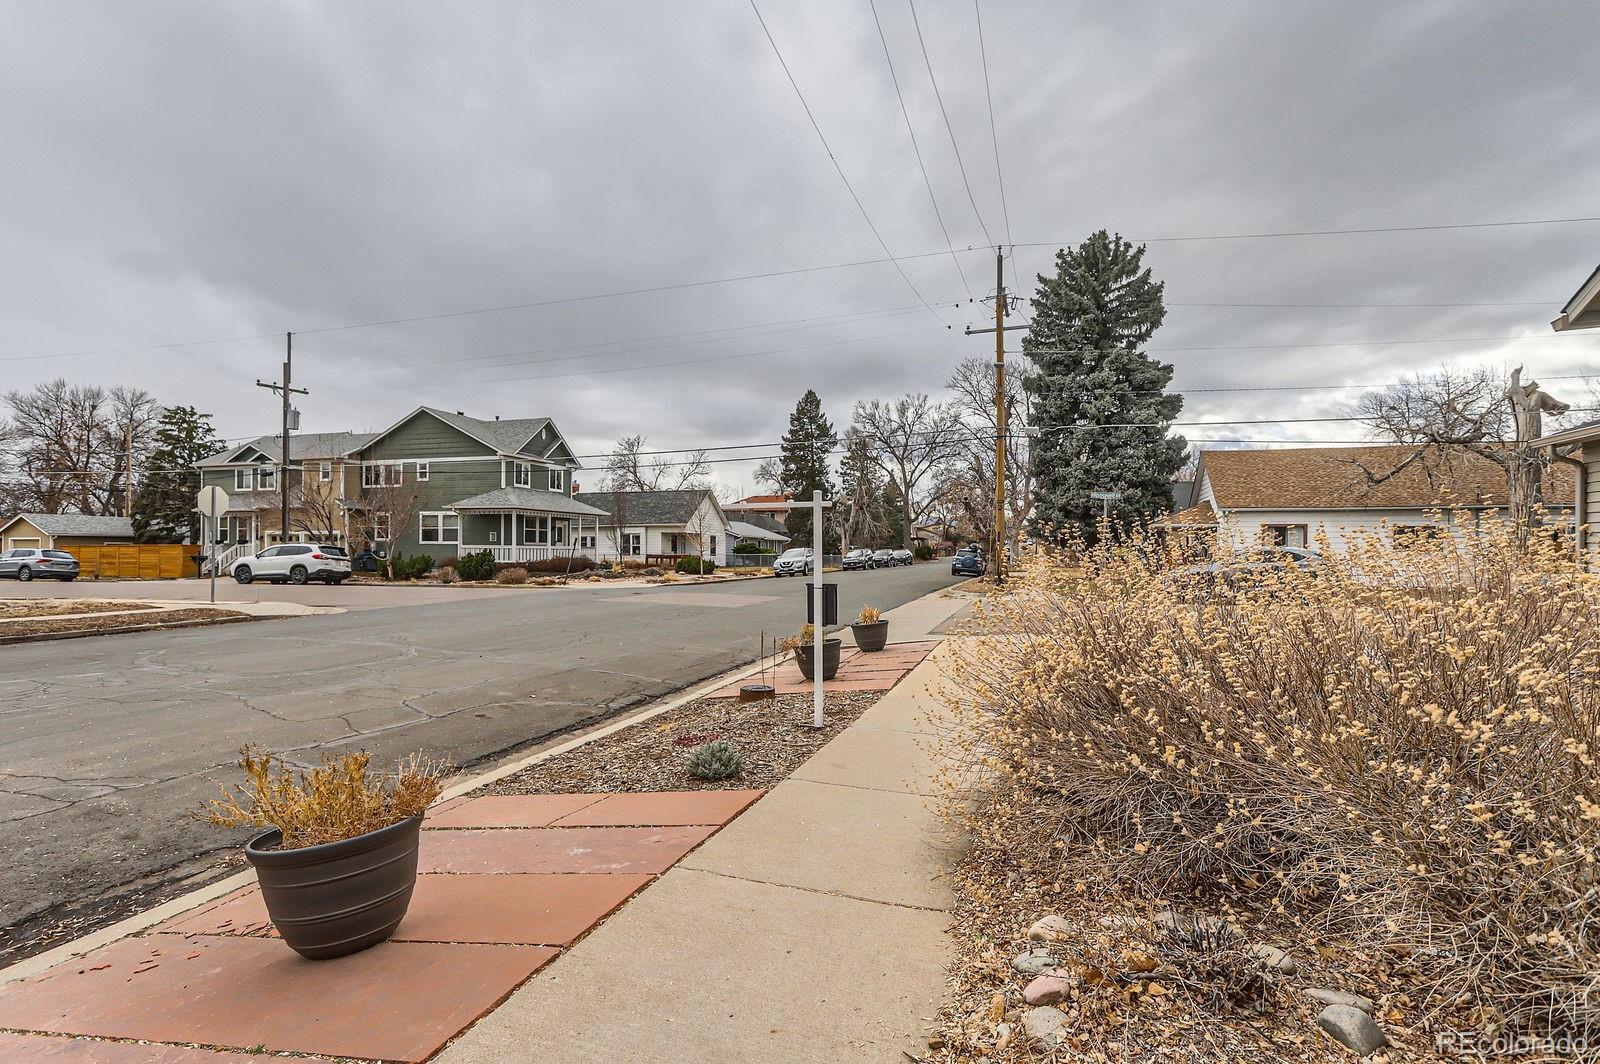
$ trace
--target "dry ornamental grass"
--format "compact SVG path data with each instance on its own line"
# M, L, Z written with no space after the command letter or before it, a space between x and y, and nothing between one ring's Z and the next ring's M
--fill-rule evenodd
M1078 552L1037 552L1007 594L988 597L956 666L953 696L966 727L955 743L970 771L953 781L946 812L976 838L976 859L1048 882L1080 883L1153 901L1178 899L1234 915L1247 926L1299 929L1303 941L1336 942L1380 971L1405 973L1404 991L1424 1025L1600 1041L1600 928L1590 916L1600 899L1600 786L1595 759L1600 743L1600 581L1573 564L1568 546L1456 514L1453 534L1399 545L1373 534L1313 566L1247 566L1220 547L1225 574L1199 572L1174 546L1140 539Z

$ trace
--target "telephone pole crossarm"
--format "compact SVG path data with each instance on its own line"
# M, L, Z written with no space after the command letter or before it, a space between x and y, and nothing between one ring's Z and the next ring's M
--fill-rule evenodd
M308 389L292 387L292 333L286 333L286 350L281 382L266 382L256 379L256 386L268 389L281 396L281 452L278 467L278 488L280 495L280 543L288 541L289 507L288 475L290 464L290 435L291 395L308 395Z

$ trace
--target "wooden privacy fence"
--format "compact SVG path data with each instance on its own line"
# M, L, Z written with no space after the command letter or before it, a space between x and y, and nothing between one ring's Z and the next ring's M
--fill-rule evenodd
M174 579L193 574L195 568L190 556L202 549L194 545L176 544L107 544L96 546L74 546L66 549L79 560L80 576L87 578Z

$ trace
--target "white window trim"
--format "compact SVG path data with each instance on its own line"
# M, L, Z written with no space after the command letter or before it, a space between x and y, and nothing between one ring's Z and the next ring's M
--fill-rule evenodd
M531 463L514 460L511 464L511 487L532 489L533 479L533 467Z
M452 511L432 511L419 513L418 542L423 543L452 544L460 544L461 536L459 515ZM453 519L456 525L453 529L446 527L446 519ZM437 532L437 538L429 538L428 531Z
M249 468L234 468L234 491L250 491L255 490L255 471L253 466Z
M548 469L549 478L548 483L549 490L555 492L562 492L565 488L565 469L558 467Z
M419 483L428 481L430 473L430 465L428 461L418 461L416 464L416 478Z
M278 471L274 466L263 465L256 468L256 490L269 491L276 490L277 475Z
M400 486L404 484L404 463L396 461L373 461L362 463L362 488Z
M372 527L372 539L386 543L392 538L390 516L386 511L373 511L370 515L370 523Z

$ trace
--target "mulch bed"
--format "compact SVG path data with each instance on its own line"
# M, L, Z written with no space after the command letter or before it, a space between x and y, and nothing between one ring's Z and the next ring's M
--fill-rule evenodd
M817 750L841 732L882 696L884 692L828 692L825 704L825 727L817 731L809 727L813 705L810 695L782 695L770 700L742 703L732 698L702 698L535 765L488 787L483 793L498 794L677 791L682 790L768 788L787 777ZM742 773L730 779L710 781L691 777L685 769L693 747L720 739L728 742L742 757Z
M150 604L135 601L93 600L28 599L24 600L0 600L0 620L31 617L72 614L88 614L104 612L155 609Z
M144 629L169 627L203 621L226 622L249 619L248 615L234 611L208 608L193 608L160 611L147 616L114 615L110 616L89 615L51 620L23 620L0 624L0 640L11 641L40 636L84 633L103 634L134 628Z

